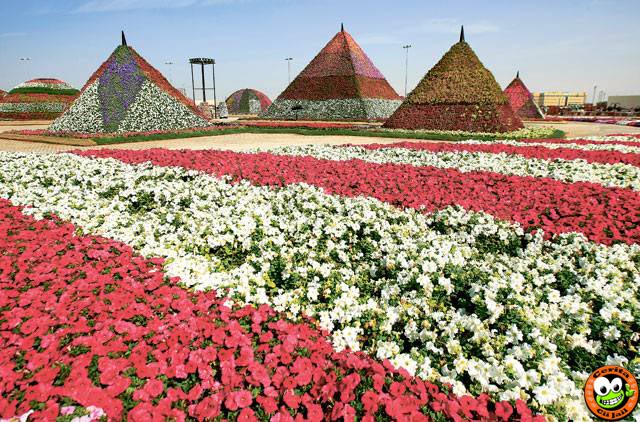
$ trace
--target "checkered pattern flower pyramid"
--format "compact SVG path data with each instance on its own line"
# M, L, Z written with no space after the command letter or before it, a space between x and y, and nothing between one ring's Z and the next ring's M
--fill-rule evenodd
M508 99L502 91L491 72L486 68L466 41L462 31L460 39L423 78L392 116L385 122L385 127L394 128L440 130L460 130L476 132L506 132L516 130L523 127L521 120L512 110Z
M48 130L56 132L107 133L142 132L158 130L167 131L207 126L208 122L203 114L196 108L192 102L170 84L158 70L153 67L132 48L123 42L87 81L78 98L65 113L53 122Z
M505 88L504 92L507 97L508 98L512 108L520 118L526 119L537 118L542 118L544 117L541 111L534 101L531 93L519 76L519 72L518 72L515 79Z
M312 120L366 120L387 118L401 104L401 99L385 78L350 34L341 29L274 102L262 117L281 119L289 119L296 118Z
M58 79L48 78L39 78L30 80L20 84L13 89L8 93L0 90L0 119L30 120L47 119L52 119L58 117L73 101L77 96L79 91L67 83Z

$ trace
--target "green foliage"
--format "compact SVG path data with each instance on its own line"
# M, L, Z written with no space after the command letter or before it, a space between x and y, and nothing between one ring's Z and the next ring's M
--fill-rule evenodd
M77 95L80 91L76 89L59 89L43 87L22 87L20 88L16 88L10 91L9 94L38 94L61 95L65 95L70 96Z

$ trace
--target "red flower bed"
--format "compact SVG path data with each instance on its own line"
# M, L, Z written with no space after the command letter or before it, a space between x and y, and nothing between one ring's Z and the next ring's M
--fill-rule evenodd
M624 153L616 151L591 151L568 148L562 148L552 149L541 146L516 146L498 143L492 144L467 144L433 143L402 142L391 144L380 144L360 145L364 148L372 150L378 149L399 148L403 148L417 150L424 150L436 153L439 152L460 152L458 151L489 153L495 154L499 153L514 154L530 158L549 160L561 159L568 160L582 159L591 163L607 163L611 164L620 163L631 164L629 165L640 166L640 154L630 153Z
M39 93L33 93L27 94L19 93L17 94L9 94L2 98L2 103L65 103L69 104L73 102L77 96L69 95L58 95Z
M424 413L440 413L451 420L507 420L510 416L522 421L543 420L542 416L533 417L523 402L492 404L487 396L457 398L441 391L437 386L409 376L405 371L395 371L388 362L380 364L360 353L335 352L322 333L305 324L285 323L270 307L229 309L212 293L190 293L164 277L159 259L145 259L134 254L130 246L95 236L75 236L73 226L53 218L36 221L5 200L0 200L0 339L0 416L9 417L35 409L29 420L55 420L61 405L96 406L105 410L110 420L142 421L231 418L241 421L263 420L290 421L353 420L357 414L363 421L374 421L374 417L410 421L428 420Z
M406 102L385 122L384 127L391 128L412 129L457 130L473 132L507 132L514 131L524 126L508 104L497 105L493 104L480 105L476 104L415 104Z
M640 227L637 222L640 208L640 194L628 189L606 188L600 185L586 182L564 183L553 179L511 176L488 172L475 172L463 173L457 170L394 164L375 164L359 160L343 161L322 160L309 157L277 156L267 153L250 154L225 151L173 151L158 149L135 151L105 150L80 151L79 155L116 158L129 163L151 162L161 166L178 166L219 175L229 175L249 180L257 184L278 186L302 182L324 188L327 193L349 196L369 196L396 205L431 211L458 204L468 210L483 211L501 219L518 222L527 229L543 228L547 235L572 231L584 233L591 240L607 244L619 241L630 243L640 243Z

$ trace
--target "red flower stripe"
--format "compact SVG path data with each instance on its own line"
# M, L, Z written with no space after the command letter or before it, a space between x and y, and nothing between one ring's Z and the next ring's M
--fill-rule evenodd
M640 154L630 153L625 153L617 151L597 151L581 150L569 148L562 148L552 149L541 146L516 146L498 143L490 144L433 143L422 142L401 142L392 144L378 144L362 145L362 147L370 150L390 148L403 148L417 150L424 150L436 153L441 152L459 152L463 151L495 154L500 153L513 154L535 159L552 160L558 159L569 160L582 159L591 163L599 163L610 164L623 163L636 166L640 166Z
M52 217L37 221L0 199L0 354L0 418L24 414L31 408L39 409L29 420L56 420L62 403L103 408L111 420L143 421L230 418L240 421L266 420L291 421L353 420L356 415L365 422L378 418L411 421L429 420L422 411L434 412L453 420L544 420L542 416L534 417L524 403L517 400L515 408L507 402L491 403L487 395L456 397L446 394L434 385L393 369L387 361L381 364L360 353L335 352L322 333L306 324L292 324L283 320L268 306L229 309L212 293L190 293L164 277L160 259L146 259L136 255L128 245L95 236L76 236L72 225Z
M324 160L307 157L279 156L267 153L251 154L212 150L204 151L155 149L134 151L104 149L76 152L82 156L111 157L130 163L150 162L162 166L178 166L219 175L229 175L249 180L257 184L281 186L286 184L303 182L323 188L327 193L349 196L365 195L396 205L432 211L453 205L459 205L469 210L486 212L498 218L519 223L527 229L543 229L547 235L573 231L585 234L590 240L610 245L615 241L630 243L640 243L640 228L639 223L640 195L632 190L611 188L587 182L565 183L553 179L510 176L489 172L473 172L463 173L457 170L396 164L376 164L359 160L341 161Z

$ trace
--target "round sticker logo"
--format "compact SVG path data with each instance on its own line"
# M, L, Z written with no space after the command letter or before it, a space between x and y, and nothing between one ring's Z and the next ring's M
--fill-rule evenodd
M604 366L599 368L590 375L584 387L584 397L588 408L594 415L601 419L609 421L617 421L631 415L638 403L638 383L634 376L627 369L617 366Z

